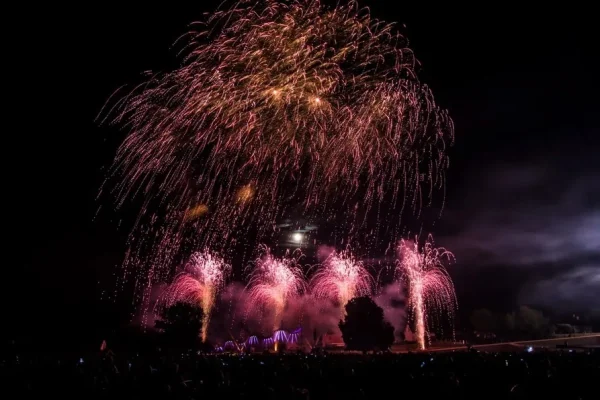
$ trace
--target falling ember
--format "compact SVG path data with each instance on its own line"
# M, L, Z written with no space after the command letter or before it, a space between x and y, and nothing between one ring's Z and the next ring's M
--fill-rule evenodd
M200 204L196 206L191 208L190 208L186 211L184 219L187 221L193 220L197 218L202 216L208 212L208 206L204 204Z
M430 235L420 251L417 239L413 241L401 240L398 250L399 256L396 266L396 270L401 279L406 285L408 289L408 304L413 315L417 340L420 349L425 350L425 336L428 332L428 323L437 321L441 313L446 313L450 323L453 324L454 313L457 307L454 285L443 263L454 261L454 255L450 252L443 248L435 248L432 236Z
M305 288L305 283L302 271L297 264L297 258L290 257L282 258L275 258L267 249L264 255L256 260L247 287L252 305L266 309L273 310L274 316L274 329L279 328L280 319L289 299L302 293Z
M211 315L219 289L223 287L225 280L231 271L231 267L220 258L207 251L193 253L185 267L185 271L178 275L167 291L167 305L182 301L192 303L199 304L204 313L204 318L202 328L202 341L206 340Z
M255 193L255 191L253 187L249 184L248 184L239 189L236 195L236 198L239 203L246 203L250 200L251 200Z
M349 251L343 251L341 252L333 252L320 267L311 279L311 291L315 297L325 298L329 298L339 303L343 314L345 314L345 305L353 298L357 296L365 296L371 294L373 280L371 276L360 261L356 260Z

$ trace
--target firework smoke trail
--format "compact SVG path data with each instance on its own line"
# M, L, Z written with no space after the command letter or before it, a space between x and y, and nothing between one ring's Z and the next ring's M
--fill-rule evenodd
M447 113L436 105L431 90L417 79L414 67L418 64L405 39L394 31L391 25L375 20L354 2L332 8L323 7L318 0L238 2L233 8L211 14L202 26L207 29L183 36L182 65L177 70L155 75L103 111L106 120L129 130L107 179L118 181L113 191L121 208L134 198L141 198L140 214L132 233L131 247L126 265L138 268L138 278L147 280L145 288L168 273L179 248L161 249L164 234L173 237L167 240L180 246L208 247L226 252L236 230L256 226L260 236L292 207L303 206L304 212L318 216L333 213L346 214L350 206L368 213L384 202L390 205L386 214L364 219L365 223L353 225L367 232L379 225L379 218L387 218L387 230L397 236L403 209L418 213L422 205L428 205L434 191L442 189L448 164L446 149L453 141L453 124ZM154 246L152 251L140 247Z
M430 235L420 251L417 238L414 242L402 240L398 248L400 258L397 263L396 270L408 288L408 304L415 320L415 332L420 350L425 350L425 336L428 331L428 323L439 319L439 314L446 313L451 324L453 323L453 319L457 304L453 283L443 263L454 261L454 255L450 252L443 248L435 248L432 236Z
M275 258L266 248L263 255L255 261L253 267L247 287L249 293L249 297L252 307L259 307L266 309L273 310L274 316L274 329L279 328L280 318L282 315L288 300L302 293L305 289L305 281L302 271L298 265L298 257Z
M177 276L167 292L167 306L180 301L199 304L204 312L204 319L202 327L202 341L206 340L211 315L219 289L223 287L226 277L231 273L231 267L227 264L219 257L210 253L209 251L195 252L190 258L185 267L185 271Z
M360 261L355 260L355 259L349 250L338 252L333 252L323 263L311 279L311 293L318 298L328 298L340 303L342 315L345 315L345 305L353 298L357 296L365 296L370 295L373 285L373 280L371 276Z

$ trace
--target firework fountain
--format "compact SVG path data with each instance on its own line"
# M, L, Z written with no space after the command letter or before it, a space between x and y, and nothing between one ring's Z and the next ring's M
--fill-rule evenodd
M185 271L178 275L166 293L166 300L167 306L179 301L190 302L188 303L199 304L203 311L204 317L202 328L202 341L206 340L211 315L219 289L223 287L226 278L231 271L230 265L226 263L219 257L207 251L193 253L185 267Z
M430 234L423 247L419 249L418 240L412 241L402 240L398 250L400 258L397 264L396 270L402 280L408 288L408 304L413 315L418 345L421 350L425 349L425 337L428 331L428 323L438 321L441 313L445 313L448 317L450 324L453 324L453 318L457 305L453 283L444 265L446 263L454 260L453 254L443 248L435 248L432 236Z
M418 63L404 38L389 25L373 19L353 1L329 9L316 0L261 0L257 2L236 2L233 8L211 14L201 26L207 29L183 36L182 65L173 71L152 75L125 96L117 94L103 113L105 120L125 127L128 131L106 181L117 180L113 192L120 208L140 198L139 216L131 234L125 265L127 273L135 271L143 289L142 302L148 302L151 286L169 276L171 267L185 249L207 247L220 251L229 251L240 230L257 229L257 242L292 208L299 208L307 218L334 214L365 221L347 226L377 234L381 217L386 218L386 231L399 238L400 217L405 209L415 213L430 202L434 191L443 188L448 160L445 149L453 142L453 124L446 112L438 107L429 88L418 80L415 67ZM371 213L372 219L355 213Z
M311 279L311 293L318 298L329 298L340 304L342 316L345 316L345 304L356 296L363 296L370 295L373 285L373 280L371 276L364 267L361 261L355 259L350 250L339 252L333 252L318 269Z
M298 265L298 257L292 257L276 258L266 249L264 249L264 255L256 260L252 270L247 288L249 292L250 303L254 307L259 307L265 310L271 310L274 315L274 329L279 328L280 318L289 299L302 293L305 288L305 281L302 271Z

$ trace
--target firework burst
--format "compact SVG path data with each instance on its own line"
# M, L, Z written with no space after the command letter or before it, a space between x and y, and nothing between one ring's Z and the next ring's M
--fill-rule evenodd
M418 345L421 350L425 350L425 337L428 332L428 324L437 322L440 318L440 314L445 313L452 325L457 304L453 282L443 264L454 261L454 255L450 252L443 248L435 248L432 236L430 234L423 247L419 249L417 238L413 241L401 240L398 250L400 258L397 263L396 270L402 280L408 288L408 305L413 315Z
M302 271L298 265L298 257L275 258L268 250L265 250L265 254L254 262L253 269L247 287L249 293L249 297L252 307L258 307L264 310L271 310L274 315L274 329L279 327L279 320L289 300L294 297L302 293L305 289L305 281Z
M211 14L202 25L206 29L183 36L182 65L173 71L157 74L108 107L105 120L126 127L128 134L118 151L109 177L118 180L114 191L119 208L135 197L141 197L140 215L131 235L131 249L125 264L138 269L147 300L150 286L170 273L166 270L183 247L210 248L226 252L239 229L257 228L259 240L291 208L300 207L307 218L334 214L364 219L362 224L348 224L366 232L379 229L381 214L387 219L387 231L397 236L403 210L418 211L431 200L434 191L443 187L448 160L445 151L453 140L453 124L447 113L435 104L431 91L416 78L416 61L404 38L389 25L373 19L354 2L326 9L318 0L237 2L233 8ZM373 218L354 215L358 209L365 213L374 212ZM384 215L378 208L383 202L389 210Z
M311 291L314 296L318 298L328 298L340 304L343 315L345 312L345 305L353 298L357 296L365 296L370 295L373 285L373 280L371 276L360 261L356 260L352 254L348 251L333 252L320 267L311 279Z
M218 292L223 287L225 280L231 271L230 265L226 263L219 257L210 253L209 251L195 252L190 258L185 267L185 271L178 275L167 291L166 303L169 305L179 301L187 302L200 305L204 313L204 318L202 328L202 341L206 340L211 315Z

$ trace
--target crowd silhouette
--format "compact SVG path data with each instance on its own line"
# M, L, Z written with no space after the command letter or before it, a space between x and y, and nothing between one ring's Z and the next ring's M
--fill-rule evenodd
M488 353L474 352L399 354L342 354L338 353L300 354L233 354L205 355L192 352L176 353L157 350L151 354L116 354L107 350L89 357L40 353L35 355L15 354L4 356L0 367L3 392L17 398L56 395L90 398L168 398L185 399L208 398L271 399L362 399L400 397L485 399L526 398L586 399L600 399L600 354L591 352L574 352L562 351L523 353Z

